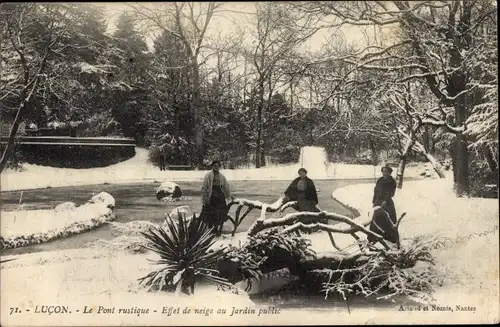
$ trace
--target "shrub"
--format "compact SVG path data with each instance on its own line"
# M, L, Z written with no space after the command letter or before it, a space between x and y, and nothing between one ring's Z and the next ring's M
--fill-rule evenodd
M299 161L300 155L300 147L292 145L287 145L289 146L280 147L273 149L270 153L271 159L271 163L278 164L282 164L295 163Z
M153 164L155 166L160 167L161 156L161 152L160 147L154 145L149 148L148 157L149 162Z
M475 197L498 198L498 181L492 172L487 163L484 159L477 155L473 155L469 162L469 171L470 195ZM486 188L486 185L497 185L495 189Z
M184 146L177 148L167 145L163 145L163 151L165 151L166 157L166 164L179 165L185 165L190 162L190 158L189 154L187 150ZM158 167L160 167L161 159L161 152L162 146L156 145L152 145L149 149L149 155L148 153L149 162Z

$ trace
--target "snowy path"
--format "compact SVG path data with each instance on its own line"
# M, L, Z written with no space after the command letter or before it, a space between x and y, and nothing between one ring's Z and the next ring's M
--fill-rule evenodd
M55 168L28 164L24 165L26 169L22 172L7 170L0 174L0 181L1 191L8 191L52 187L97 184L109 183L113 184L134 183L144 181L165 180L178 181L201 181L206 171L161 171L148 161L148 149L136 148L136 154L133 158L111 166L87 169ZM290 180L296 177L298 169L305 163L305 168L309 171L308 175L313 179L352 179L375 178L379 175L380 167L365 165L355 165L327 163L324 158L317 158L321 153L312 152L302 163L278 166L273 166L257 169L253 168L222 171L229 180ZM417 177L422 169L414 167L408 167L405 171L405 178Z

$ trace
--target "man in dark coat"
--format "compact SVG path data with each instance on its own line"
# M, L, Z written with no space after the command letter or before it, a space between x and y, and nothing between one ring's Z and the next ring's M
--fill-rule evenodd
M395 194L396 188L396 182L391 175L392 171L393 171L391 167L386 165L381 170L383 176L377 180L372 201L373 207L380 206L384 211L379 210L375 212L375 215L370 226L370 230L382 236L387 240L397 244L399 237L397 229L393 226L397 221L395 206L392 198ZM375 241L374 236L368 236L368 241L372 242Z

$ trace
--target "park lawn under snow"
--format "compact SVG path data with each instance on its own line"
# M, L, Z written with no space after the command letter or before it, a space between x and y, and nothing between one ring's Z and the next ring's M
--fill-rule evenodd
M111 166L87 169L55 168L28 164L24 165L25 170L21 172L9 169L5 170L0 176L1 191L8 191L39 188L109 183L134 183L148 180L193 181L201 181L206 171L161 171L148 161L148 150L136 147L136 154L133 158ZM356 165L326 162L323 154L314 152L315 147L311 147L313 151L310 156L306 154L307 160L303 161L304 167L309 170L308 176L314 179L353 179L374 178L379 175L380 167L365 165ZM259 169L253 168L229 170L222 170L229 181L234 180L291 180L297 176L297 170L303 165L298 163L279 166L268 166ZM422 167L408 167L405 171L405 177L415 177L422 173Z
M386 309L379 307L355 307L352 303L350 316L342 303L328 310L314 309L300 309L284 310L278 315L259 317L255 315L223 316L212 313L209 319L202 314L189 316L190 323L228 324L287 323L293 322L298 324L311 322L309 312L313 313L315 323L331 323L333 316L336 323L416 323L444 322L449 323L482 322L493 322L499 320L498 263L498 201L494 199L478 199L456 198L451 191L451 182L447 179L429 181L405 182L403 189L397 191L395 201L398 212L408 212L400 227L402 239L438 233L455 241L433 251L439 269L447 274L448 279L435 295L438 305L455 307L457 305L477 307L475 312L430 312L426 314L398 311L399 303ZM163 306L185 306L214 309L253 306L248 297L217 292L212 288L198 290L194 297L178 299L169 294L154 294L136 291L137 279L150 271L151 265L147 260L152 254L142 255L116 251L89 249L80 249L5 257L1 259L16 257L17 260L2 264L2 302L1 323L6 325L33 324L67 325L81 322L80 315L37 316L30 314L10 316L7 311L10 306L31 307L42 304L71 304L72 308L91 306L157 308L160 312ZM143 315L90 315L84 319L86 324L177 324L185 322L186 317L179 315L169 317L159 314ZM360 184L336 190L333 195L342 202L359 208L362 215L367 213L373 188L373 184ZM326 235L312 233L313 246L318 252L329 251L331 245ZM351 243L350 237L338 236L337 241L341 247ZM486 232L481 236L456 240L459 235L463 237L477 232ZM245 235L241 233L232 242L243 240ZM226 239L219 242L220 244L230 241Z

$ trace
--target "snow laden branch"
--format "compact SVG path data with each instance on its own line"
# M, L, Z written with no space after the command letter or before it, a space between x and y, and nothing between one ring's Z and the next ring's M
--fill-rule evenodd
M463 133L466 129L465 125L457 126L453 126L448 123L448 115L445 111L443 106L439 106L435 108L419 110L413 103L414 102L411 97L410 92L407 87L404 87L404 91L394 89L394 88L388 91L389 98L393 104L399 109L404 112L412 119L415 119L417 124L414 128L415 132L421 127L426 126L441 127L445 128L448 132L456 134Z
M265 212L278 212L279 210L280 216L288 207L292 207L297 203L294 201L286 201L285 197L278 198L278 200L271 204L267 204L259 201L255 201L241 198L236 198L231 201L228 205L228 212L230 211L233 206L236 206L235 214L234 217L228 213L228 219L230 221L233 223L234 227L232 234L234 236L237 228L243 220L252 210L257 209L261 210L261 217L265 217ZM244 211L242 215L242 210Z
M286 208L293 207L296 202L292 201L285 202L285 198L280 198L271 204L244 199L234 199L228 204L229 210L233 205L237 205L235 217L229 216L227 217L235 226L233 233L234 234L237 227L246 216L254 209L259 209L261 212L260 216L249 229L248 235L253 236L266 229L277 227L289 226L284 229L281 233L287 233L299 231L315 231L319 230L327 232L334 248L338 249L331 233L350 234L356 241L361 238L355 233L359 232L373 237L388 250L389 246L382 236L372 231L367 228L371 223L375 216L382 214L388 215L381 207L374 207L369 213L366 218L354 220L346 216L336 213L324 211L318 212L301 212L291 213L279 218L266 218L265 214L268 212L278 212L282 213ZM309 220L314 217L316 221L322 221L327 220L342 224L338 226L321 223L304 223L305 220ZM393 227L398 228L400 220L406 215L404 214ZM241 214L244 207L248 208ZM385 217L390 221L389 216Z
M430 109L425 99L412 96L410 85L394 85L389 88L386 94L391 105L404 116L406 116L407 120L406 124L399 124L396 128L396 133L400 140L404 140L404 145L400 151L400 160L397 172L397 187L402 188L403 182L403 178L407 157L412 150L425 156L441 179L445 177L442 167L437 161L418 140L421 133L422 128L429 126L442 128L446 131L455 134L462 134L465 130L465 125L453 126L448 123L449 118L445 110L442 105Z
M291 213L279 218L271 218L267 219L262 216L249 228L248 235L250 236L254 235L266 229L276 227L291 226L284 229L282 233L288 233L300 230L305 231L315 231L319 230L327 232L330 236L330 240L332 240L331 233L350 234L355 240L359 240L359 236L354 233L359 232L372 236L388 250L390 247L382 236L370 230L366 226L370 225L375 215L380 214L381 207L374 207L366 220L356 221L348 217L335 213L325 211L317 212L303 212ZM307 224L302 221L313 217L318 221L326 219L338 223L342 223L348 226L339 227L322 223ZM334 241L332 241L332 245L338 249Z

